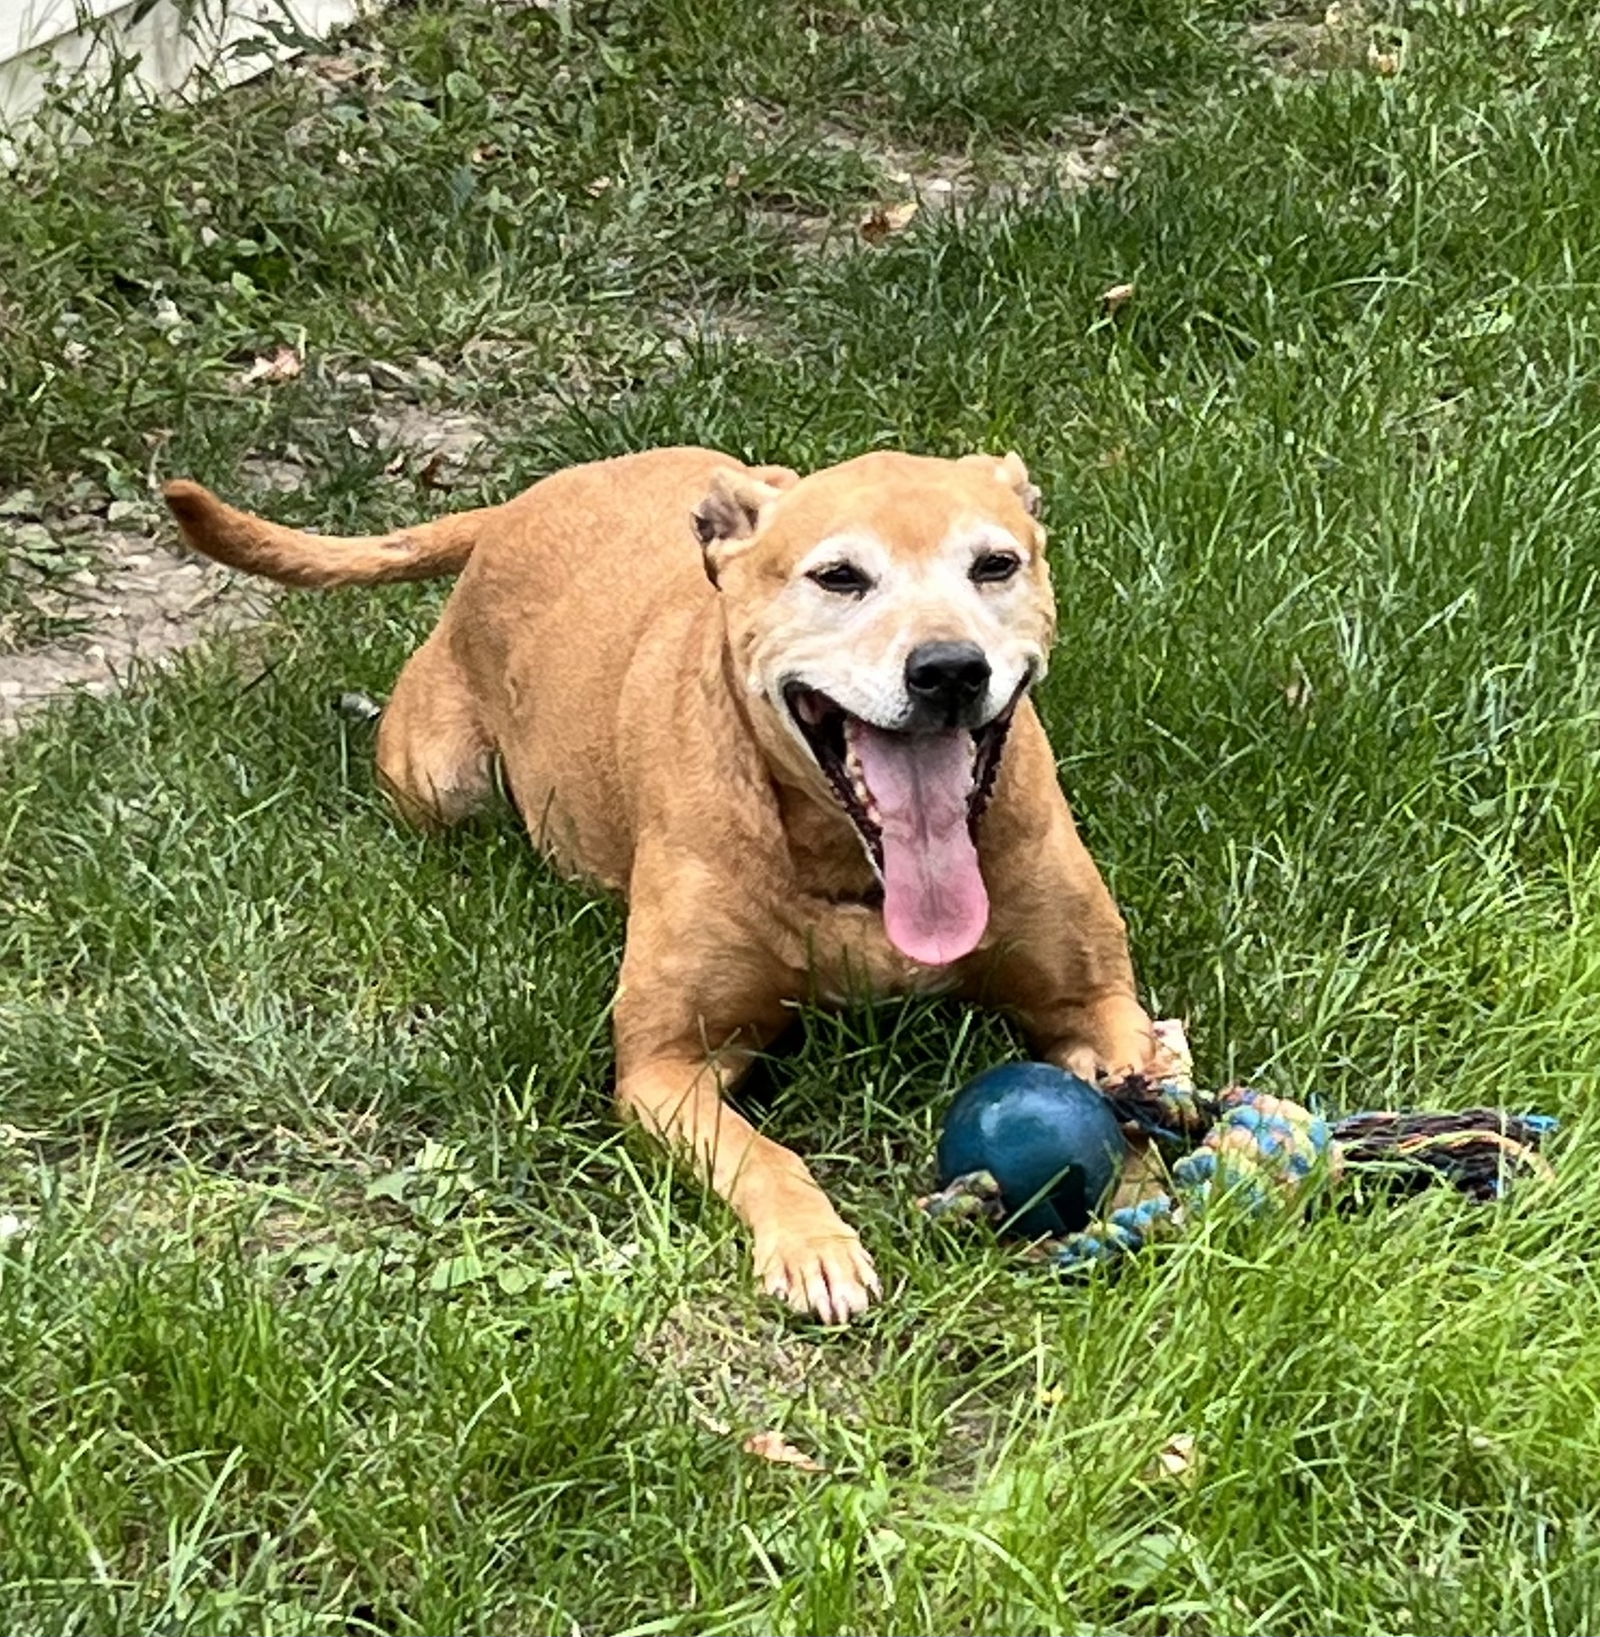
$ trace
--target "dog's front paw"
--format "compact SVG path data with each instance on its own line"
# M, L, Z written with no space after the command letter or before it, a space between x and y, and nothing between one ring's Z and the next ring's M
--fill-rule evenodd
M855 1232L830 1212L831 1220L814 1225L784 1224L757 1235L755 1245L755 1268L766 1292L786 1302L797 1313L812 1314L827 1324L844 1324L866 1310L883 1292L872 1261Z
M1049 1055L1058 1065L1092 1083L1111 1086L1135 1074L1151 1074L1163 1058L1148 1015L1131 998L1115 997L1084 1011L1078 1040L1063 1044Z

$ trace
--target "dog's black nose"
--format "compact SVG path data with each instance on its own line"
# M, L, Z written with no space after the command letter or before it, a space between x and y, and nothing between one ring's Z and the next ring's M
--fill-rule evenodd
M908 692L917 703L934 707L951 719L978 700L986 691L991 675L991 667L981 648L968 641L936 641L922 644L912 650L906 662L905 677Z

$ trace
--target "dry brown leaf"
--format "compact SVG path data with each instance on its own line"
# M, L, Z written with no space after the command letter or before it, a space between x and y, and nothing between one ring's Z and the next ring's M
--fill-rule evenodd
M743 1451L775 1464L790 1466L809 1472L826 1472L826 1467L787 1441L775 1430L769 1430L747 1436L741 1447Z
M302 373L303 361L298 351L291 346L281 345L270 356L264 355L257 356L252 365L239 378L241 385L276 384L296 378Z
M1201 1457L1194 1434L1186 1433L1173 1434L1160 1449L1144 1475L1150 1481L1169 1481L1187 1484L1193 1483L1197 1477L1201 1466Z
M1101 302L1107 313L1113 315L1133 298L1136 286L1130 282L1122 282L1109 287L1102 293Z
M417 474L417 481L421 487L432 489L447 489L456 486L449 470L451 464L448 456L441 450L435 450L427 459Z
M905 229L918 212L919 206L915 200L890 205L876 204L858 224L860 235L869 245L877 246Z
M336 86L346 84L359 78L365 69L363 64L347 56L331 55L318 59L311 71L314 77Z

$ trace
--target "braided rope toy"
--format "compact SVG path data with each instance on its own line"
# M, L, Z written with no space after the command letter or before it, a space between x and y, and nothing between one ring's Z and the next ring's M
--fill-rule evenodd
M1130 1159L1109 1208L1082 1230L1036 1243L1035 1254L1067 1274L1078 1274L1138 1251L1154 1240L1173 1237L1219 1197L1238 1198L1252 1214L1291 1204L1318 1178L1332 1184L1357 1172L1393 1192L1411 1193L1442 1180L1476 1201L1498 1200L1520 1177L1554 1174L1538 1148L1559 1125L1551 1116L1479 1107L1457 1113L1362 1112L1331 1122L1300 1104L1237 1084L1213 1095L1195 1089L1190 1052L1181 1023L1168 1019L1154 1026L1167 1066L1160 1078L1132 1077L1102 1091L1130 1144ZM978 1170L917 1202L929 1219L944 1221L981 1220L998 1226L1009 1214L993 1174Z

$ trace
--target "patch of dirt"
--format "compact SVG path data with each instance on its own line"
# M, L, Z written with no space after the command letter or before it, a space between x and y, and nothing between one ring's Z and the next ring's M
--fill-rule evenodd
M100 502L61 516L46 516L23 497L0 498L0 570L29 614L21 641L0 615L0 738L16 734L30 715L71 691L104 694L125 685L134 672L159 665L195 642L254 626L269 615L277 589L183 551L160 502ZM489 430L474 416L424 407L408 390L379 392L369 413L351 418L348 434L362 447L394 448L389 477L413 477L427 489L453 488L489 445ZM249 456L240 463L241 486L226 497L244 505L270 506L270 496L296 492L305 480L305 460L292 445L278 454ZM393 366L373 365L368 380L401 375ZM48 641L27 641L28 628L48 631Z
M868 140L837 130L825 132L824 142L851 148L879 170L890 184L931 213L974 205L1018 202L1054 193L1073 193L1120 178L1123 159L1141 131L1134 119L1123 117L1104 124L1087 124L1070 128L1034 148L1005 154L983 164L963 154L938 153Z
M696 1422L720 1437L793 1426L797 1416L816 1425L830 1420L857 1421L877 1364L867 1350L809 1341L789 1330L781 1319L755 1325L749 1316L733 1308L714 1310L688 1302L677 1304L639 1345L641 1359L687 1400Z
M122 1261L167 1260L174 1254L226 1256L238 1249L248 1260L264 1257L280 1262L293 1253L335 1248L351 1224L370 1224L371 1208L360 1185L329 1172L285 1173L270 1177L236 1177L212 1173L181 1158L171 1162L135 1164L70 1151L50 1160L32 1149L36 1135L0 1125L0 1241L31 1235L51 1207L51 1196L68 1201L68 1216L85 1198L94 1200L93 1241Z
M1058 193L1071 194L1118 179L1126 155L1143 131L1138 121L1124 114L1105 122L1068 126L1051 139L1027 148L979 159L965 153L934 151L895 143L834 122L825 122L818 137L821 147L857 156L886 183L885 197L854 222L800 210L777 199L755 213L803 252L851 247L862 240L877 245L907 226L915 215L1027 201ZM749 128L774 133L784 116L767 105L738 99L732 107Z
M0 737L16 733L28 715L71 690L103 694L125 684L134 670L163 662L198 639L249 626L264 617L269 599L260 588L220 567L167 549L156 538L153 521L97 528L74 544L87 552L85 565L60 578L44 579L24 593L36 610L54 623L76 626L76 633L22 651L0 654Z
M393 408L381 408L352 427L352 435L365 435L378 447L390 446L397 451L388 469L392 477L413 469L422 486L439 489L455 487L490 444L488 428L478 417L465 413L433 410L412 404Z
M1248 26L1244 34L1248 52L1264 63L1270 72L1286 78L1325 75L1339 70L1364 69L1389 77L1400 70L1404 40L1398 30L1373 22L1361 0L1335 0L1334 4L1288 5Z

